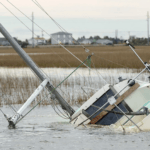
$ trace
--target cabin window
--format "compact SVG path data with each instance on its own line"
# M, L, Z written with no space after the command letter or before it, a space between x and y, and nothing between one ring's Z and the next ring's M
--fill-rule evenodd
M60 38L60 35L58 35L58 38Z
M66 37L64 34L64 39Z

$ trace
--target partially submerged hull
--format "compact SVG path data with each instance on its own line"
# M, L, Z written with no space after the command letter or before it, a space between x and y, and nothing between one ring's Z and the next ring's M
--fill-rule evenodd
M150 121L149 115L144 115L136 116L132 115L128 116L121 114L117 114L113 112L119 112L121 113L121 109L124 113L142 111L143 106L144 107L148 107L146 108L150 109L150 84L136 80L134 85L130 85L128 87L128 80L124 80L113 86L108 84L106 85L97 92L86 102L76 111L72 117L71 123L75 125L76 126L78 126L82 124L86 125L87 124L108 125L112 125L112 124L116 125L114 127L118 128L124 126L126 129L135 128L135 130L139 130L138 129L135 125L139 126L141 130L146 130L150 129L148 125ZM108 102L108 98L115 96L116 103L117 106L109 104ZM126 86L127 86L124 90L121 91L119 95L116 96L114 95L119 92L119 91L125 87ZM135 124L134 125L130 120L131 118L132 120ZM100 110L98 112L94 114L98 109Z
M70 122L76 126L88 124L105 125L109 126L113 124L115 128L120 128L128 130L149 130L150 114L149 116L150 102L150 83L147 83L136 80L138 76L147 70L150 72L150 64L144 63L135 51L132 45L127 41L126 42L142 63L145 67L136 77L130 80L121 80L118 84L112 85L107 84L97 92L75 112L74 110L57 91L56 89L62 82L58 86L54 88L49 79L37 66L34 62L18 44L0 23L0 31L4 36L11 44L17 52L42 82L39 86L23 105L13 116L9 118L4 114L9 123L9 128L15 128L15 125L29 113L26 113L23 117L23 113L27 108L36 98L46 86L49 92L50 92L52 101L57 100L66 114L71 121ZM82 65L88 66L84 62L91 58L93 54L88 56L88 58L83 62L74 55L68 50L76 59L78 59L81 63L64 81ZM63 45L59 44L64 48L67 49Z

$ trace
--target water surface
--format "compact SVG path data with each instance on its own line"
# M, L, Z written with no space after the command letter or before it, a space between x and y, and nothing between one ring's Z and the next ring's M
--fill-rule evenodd
M80 128L75 129L73 125L70 124L68 120L63 119L56 115L50 105L45 107L38 107L33 111L23 120L17 125L16 129L8 129L7 126L8 124L2 114L0 114L0 150L52 150L50 149L57 150L96 150L100 149L105 150L131 150L129 149L142 150L140 149L149 150L150 148L150 142L149 138L150 136L150 132L131 133L127 133L123 134L121 131L119 132L109 129L111 128L105 127L106 128L92 127L88 126L87 128L83 127L78 127ZM13 114L9 107L2 107L3 111L8 114ZM15 106L18 107L20 106Z

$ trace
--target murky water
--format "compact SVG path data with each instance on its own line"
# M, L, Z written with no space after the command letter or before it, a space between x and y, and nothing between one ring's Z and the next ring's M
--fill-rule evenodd
M8 129L7 126L8 124L2 114L0 114L0 150L31 150L29 149L36 150L81 150L96 150L100 149L105 150L128 150L132 149L137 150L150 150L150 142L149 138L150 136L150 132L133 133L131 134L128 133L124 134L121 132L112 131L110 128L106 127L107 128L90 127L84 128L86 127L80 127L76 129L70 124L68 120L63 119L56 115L50 105L45 107L41 107L37 108L33 111L23 120L18 124L16 129ZM8 114L12 114L12 113L9 107L2 107L3 111Z
M83 127L76 128L75 130L74 126L69 123L69 120L62 119L54 112L51 106L46 106L44 107L38 107L34 110L17 125L16 129L11 130L7 128L8 124L1 112L0 115L0 150L31 150L29 149L36 150L74 150L102 150L128 150L132 149L139 150L150 150L150 142L149 138L150 136L150 132L130 133L124 133L110 129L109 127L102 128L89 126L87 128ZM129 69L127 73L126 70L117 70L113 69L113 70L102 69L98 70L101 74L103 76L111 82L116 80L120 76L123 76L125 78L130 78L138 73L135 73L130 70ZM11 69L1 68L1 75L4 76L7 74L14 75L19 77L23 77L28 75L33 76L29 69L23 68L25 69ZM75 69L55 69L57 68L49 69L47 68L43 70L49 75L56 78L58 74L62 74L62 80L66 74L67 75ZM84 69L80 69L78 73L81 74L80 77L82 80L82 75L89 77L89 71ZM4 106L2 109L6 114L12 115L12 112L9 107ZM90 71L93 78L93 83L98 80L97 72ZM147 74L144 74L140 79L147 82ZM94 84L94 88L99 88L96 84ZM112 76L115 80L110 80ZM73 74L73 77L79 75ZM108 75L105 73L109 71ZM20 106L15 106L18 108Z

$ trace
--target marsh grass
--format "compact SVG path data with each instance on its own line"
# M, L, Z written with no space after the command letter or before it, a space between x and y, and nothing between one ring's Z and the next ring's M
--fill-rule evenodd
M82 69L77 73L79 74L75 74L62 83L57 89L57 90L67 102L71 105L76 105L76 104L80 106L85 102L96 92L106 84L106 82L110 84L114 84L118 82L118 79L119 73L121 69L115 69L114 73L111 71L106 74L101 74L106 81L105 83L103 79L102 79L100 75L96 73L96 72L91 75L86 75L88 74L84 71L87 69ZM26 101L40 84L39 79L29 73L29 69L20 68L15 70L6 68L5 72L2 68L0 75L0 106L7 105L11 105L22 104L26 102ZM41 106L45 106L53 104L51 100L51 96L47 89L45 88L35 100L31 105L31 107L35 106L40 100L42 102L38 105ZM49 70L48 68L47 73L52 85L55 87L60 84L60 82L68 76L65 69L63 69L65 72L64 74L54 73L54 75L49 73L48 74ZM134 73L133 74L134 70L127 70L126 69L124 78L132 78L138 73ZM147 82L147 74L142 74L139 79ZM67 71L72 72L69 70L73 70L72 68ZM15 72L19 69L19 73ZM81 74L83 70L85 74ZM19 74L21 71L22 73L23 74ZM61 68L60 70L62 71L63 72ZM124 76L124 71L123 74ZM81 89L83 88L84 90Z
M0 75L0 106L12 104L23 104L30 96L39 85L40 83L38 79L34 77L31 77L26 74L25 77L19 77L14 74L8 72L5 77ZM127 67L125 72L129 72L129 68L136 68L131 72L137 72L143 68L142 64L129 48L129 47L125 46L119 47L112 47L91 47L87 48L94 52L94 56L92 58L92 62L95 64L91 66L95 66L97 68L120 68ZM92 90L88 90L86 95L81 89L81 87L91 87L96 89L100 89L104 85L102 79L98 79L98 73L97 78L90 76L81 76L71 77L71 79L67 80L62 84L57 89L67 102L72 105L77 104L81 104L85 102L89 97L93 95L96 91ZM37 55L31 56L34 61L41 67L45 68L46 67L60 67L65 68L72 67L76 67L81 63L78 61L62 48L35 48L33 49L24 49L28 53L47 53L42 55ZM26 67L26 65L20 57L16 55L0 55L0 66L3 67L17 68L22 67ZM39 106L44 106L52 104L48 90L44 90L31 105L34 106L38 102L42 100ZM149 62L150 50L149 46L146 47L138 46L136 50L137 52L143 60ZM75 47L76 48L69 48L70 51L77 56L80 60L85 60L89 54L85 53L84 49ZM55 88L62 80L59 74L54 77L50 79ZM104 77L109 83L113 84L117 81L111 74ZM0 53L15 53L14 49L0 49Z
M35 77L31 77L27 75L26 77L19 77L14 74L10 75L10 73L4 76L0 76L0 106L6 105L10 105L21 104L25 103L26 101L31 95L34 91L39 85L40 84L39 80ZM68 103L72 105L77 104L81 104L87 100L87 98L81 89L81 86L88 86L90 82L88 83L84 82L85 78L84 80L85 77L82 77L82 79L79 79L79 77L74 77L70 79L68 79L70 80L63 83L63 84L59 86L58 91L64 98ZM46 88L41 92L41 93L35 100L31 105L32 106L36 105L37 103L41 101L42 102L38 105L40 106L44 106L51 105L52 103L50 96L50 94ZM52 83L54 86L55 88L61 81L61 79L57 77L60 75L57 76L51 79ZM88 94L88 97L95 93L92 93L91 90Z
M83 48L79 47L74 47L68 48L71 52L77 56L80 60L84 61L87 57L89 55L93 52L94 52L94 56L92 56L92 60L96 68L134 68L138 69L143 67L142 63L139 60L128 46L121 46L117 47L111 46L106 46L104 47L88 47L86 48L91 50L90 53L86 53ZM38 55L31 55L31 58L36 62L38 66L43 67L61 67L63 68L71 66L72 67L76 67L81 63L77 60L66 51L62 48L57 48L52 47L54 48L33 48L35 49L28 48L24 50L29 54L32 53L44 53L46 54ZM20 57L16 55L3 55L5 56L0 56L0 66L3 67L26 67L26 65ZM137 46L135 50L136 50L139 55L144 61L145 62L149 62L150 60L149 55L150 57L150 47L148 46ZM0 53L14 53L16 52L12 49L0 49ZM81 66L84 67L86 66Z

